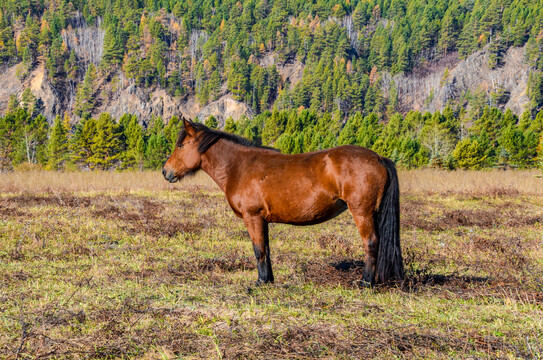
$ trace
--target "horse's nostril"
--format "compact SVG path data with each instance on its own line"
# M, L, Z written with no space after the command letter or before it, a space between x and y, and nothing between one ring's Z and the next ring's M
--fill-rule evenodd
M166 176L166 171L163 167L162 172L163 176Z

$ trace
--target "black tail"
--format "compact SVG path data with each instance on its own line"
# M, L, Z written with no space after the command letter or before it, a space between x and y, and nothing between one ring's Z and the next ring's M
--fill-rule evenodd
M387 170L389 178L387 188L381 201L380 208L377 214L377 230L379 238L379 249L377 262L376 277L376 282L385 282L394 278L403 279L404 273L403 262L400 244L400 217L399 194L399 186L396 168L392 161L384 157L379 160Z

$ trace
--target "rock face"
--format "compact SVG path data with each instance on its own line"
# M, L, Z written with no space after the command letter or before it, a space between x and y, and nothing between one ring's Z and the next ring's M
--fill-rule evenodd
M220 127L224 126L225 121L230 115L235 121L244 116L252 118L254 115L252 111L245 103L234 100L230 95L226 95L202 108L192 96L181 99L171 96L164 89L146 90L132 85L127 87L118 94L113 94L109 101L96 108L92 115L97 115L103 112L109 112L114 118L119 118L126 113L134 114L143 120L149 119L153 116L161 116L164 120L168 120L173 116L184 117L191 119L198 117L202 122L212 114L218 121Z
M162 89L147 89L138 87L134 85L128 85L115 92L109 92L107 86L104 90L109 94L103 98L95 100L97 104L91 116L96 116L103 112L107 112L117 119L126 113L134 114L143 121L147 121L153 116L161 116L165 121L175 115L179 117L183 116L190 119L198 118L204 120L211 115L215 116L219 122L220 126L224 126L225 119L230 116L236 121L242 116L252 117L254 115L252 111L245 103L234 100L230 95L226 95L202 108L192 95L181 99L172 96ZM40 63L22 83L16 76L16 66L5 68L0 73L0 116L6 112L10 95L14 94L20 99L22 93L28 86L39 101L40 111L51 123L57 114L62 114L66 110L70 112L72 97L63 104L62 101L63 97L47 80L44 65Z
M466 92L484 91L487 95L500 91L505 95L501 100L500 107L509 108L517 114L522 113L529 101L527 94L527 82L530 71L529 66L523 62L525 48L510 48L504 57L501 66L493 70L488 69L488 53L484 50L479 51L462 60L458 60L457 54L450 54L437 63L433 63L425 69L417 69L410 75L399 74L394 76L382 72L384 93L393 81L397 87L401 111L406 112L410 110L431 111L442 110L450 99L457 99ZM114 91L111 84L102 84L95 94L101 94L95 101L96 107L93 112L93 117L105 111L117 119L126 113L136 114L141 121L147 121L153 116L161 116L165 121L173 116L184 116L190 119L197 117L202 121L211 115L215 116L222 127L229 116L237 121L241 116L254 117L251 108L244 103L234 100L230 94L226 94L226 85L221 90L223 96L202 108L192 95L180 98L169 95L165 90L158 88L144 88L133 85L120 73L120 85ZM75 93L65 94L58 90L49 82L42 62L21 82L16 76L16 66L0 68L0 115L5 114L11 93L20 97L25 88L30 87L39 102L40 110L50 122L56 115L72 109ZM259 60L262 67L275 65L283 81L293 85L300 81L304 67L302 63L296 60L284 64L278 63L275 55L269 52Z
M6 112L9 100L10 94L20 95L23 90L23 85L17 78L15 74L16 72L16 68L14 65L13 67L5 68L0 71L0 114L4 114Z
M500 90L508 94L509 98L501 107L510 109L517 114L522 113L529 101L527 94L527 84L530 68L523 60L524 56L524 48L510 48L504 57L502 65L493 70L488 69L489 54L483 50L474 53L464 60L458 61L455 55L450 59L423 76L412 74L407 76L403 75L397 75L392 78L398 87L399 100L402 108L406 110L434 111L443 109L449 99L456 99L468 90L472 92L479 90L489 94L495 93ZM447 67L449 75L443 76Z
M135 115L142 120L147 120L154 116L160 116L164 119L168 119L175 115L178 116L187 116L190 112L186 107L186 102L182 102L174 97L170 96L167 92L162 89L149 90L131 85L118 92L111 95L108 101L105 101L93 111L93 116L105 112L109 113L115 118L120 118L123 114L128 113Z
M62 110L60 99L60 95L56 89L47 81L44 64L40 64L21 82L16 75L17 66L10 67L3 70L0 75L0 114L4 114L7 109L10 95L14 94L20 99L22 92L29 87L38 101L39 110L48 120L52 121L57 114L61 114Z
M281 78L284 83L288 82L292 85L296 85L302 78L304 68L304 64L297 59L283 64L278 63L276 54L270 53L266 53L259 61L259 65L265 68L271 66L275 64L278 72Z
M29 77L29 84L32 92L39 101L42 107L41 112L47 119L52 120L58 114L62 114L63 110L61 101L61 97L57 90L47 81L45 70L45 65L42 63L33 71Z
M239 119L242 116L252 118L254 114L251 108L248 107L245 103L232 99L228 94L209 104L199 111L197 115L200 121L203 121L212 115L217 119L220 127L224 126L226 118L231 117L235 120Z

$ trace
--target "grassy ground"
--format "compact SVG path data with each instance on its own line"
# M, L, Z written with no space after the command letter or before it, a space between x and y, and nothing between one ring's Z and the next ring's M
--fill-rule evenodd
M0 174L0 351L0 358L133 358L158 359L177 358L505 358L543 358L543 181L533 172L452 173L427 171L402 173L402 240L407 272L406 281L369 290L357 288L363 269L362 243L348 212L324 224L308 227L271 225L271 248L276 284L253 289L256 273L251 243L241 220L234 216L221 193L203 174L173 185L164 182L159 173L86 174L26 173Z

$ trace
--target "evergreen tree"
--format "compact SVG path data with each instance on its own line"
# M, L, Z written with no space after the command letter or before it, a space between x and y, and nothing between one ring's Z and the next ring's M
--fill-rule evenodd
M68 158L68 132L64 121L63 121L58 114L51 129L47 149L48 160L47 163L47 167L52 170L61 170L65 168L65 163Z
M532 109L537 111L543 107L543 72L537 71L530 73L527 85L528 92L528 96L531 100L530 105Z
M362 124L363 117L362 117L361 113L357 113L348 119L345 125L341 131L338 138L338 143L341 145L356 144L358 139L357 138L357 131L361 128Z
M537 155L537 164L540 169L543 169L543 131L540 135L538 145L536 149Z
M122 129L122 137L125 143L124 151L121 153L119 157L121 161L121 168L126 169L137 169L141 170L143 167L143 160L145 148L144 133L143 129L139 123L137 117L133 115L124 114L119 121L119 125Z
M456 160L457 166L462 169L480 169L488 165L489 157L489 146L488 139L483 138L466 138L458 142L452 154Z
M221 80L219 73L216 69L212 73L208 82L209 96L210 96L212 101L216 100L218 99L220 94Z
M15 112L16 110L19 106L19 102L16 95L15 94L11 94L9 97L8 105L7 107L7 111L5 112L10 113Z
M489 58L488 65L490 69L494 69L502 65L503 60L504 48L504 44L503 46L502 41L499 37L495 37L493 41L490 44L488 50L489 54Z
M96 69L94 65L90 64L85 74L84 80L80 85L77 92L74 107L74 113L82 118L89 117L94 107L94 82L96 78Z
M49 48L48 55L46 59L46 67L48 71L49 76L55 84L59 82L64 74L64 66L67 56L67 49L61 37L57 36L54 40Z
M262 142L266 145L272 146L284 131L287 122L286 113L274 110L271 115L267 120L264 125L262 132Z
M368 148L372 148L375 143L379 137L381 129L381 125L379 123L377 115L373 113L363 118L361 125L356 134L356 143L360 146Z
M106 67L113 65L117 65L121 63L123 59L124 51L124 45L121 32L114 24L110 24L107 28L105 33L104 40L102 60Z
M96 131L93 135L92 141L90 147L91 156L87 159L92 169L99 169L106 170L114 166L119 156L119 150L120 146L119 141L119 135L115 121L108 113L102 113L96 122Z
M97 131L97 124L95 119L91 118L84 118L77 124L70 146L73 162L80 167L87 167L90 165L89 158L93 155L92 150L94 147L94 136Z
M450 7L445 14L442 20L439 38L438 44L438 48L442 53L446 54L451 51L455 49L458 36L459 24L454 12L458 11L456 7Z
M211 115L205 120L204 124L208 127L212 129L217 129L218 125L218 122L216 118L212 115Z
M523 168L534 164L537 154L537 148L539 140L535 133L529 130L523 132L515 126L509 126L503 130L498 138L498 142L500 147L500 157L499 159L500 163Z
M180 131L183 125L183 123L177 116L173 116L168 123L168 124L164 129L164 134L170 145L170 150L173 152Z
M37 100L30 88L27 88L23 91L20 105L24 108L31 117L35 115L35 113L37 110Z
M227 86L229 91L231 91L234 96L234 99L241 101L244 100L247 93L247 68L246 64L242 61L234 61L231 65L228 77Z
M224 131L231 133L236 133L237 128L236 125L236 124L232 117L228 116L230 117L226 118L225 123Z
M144 164L145 168L152 169L158 169L162 167L168 158L170 154L169 149L169 145L167 140L162 133L157 134L151 134L147 143L145 153Z

